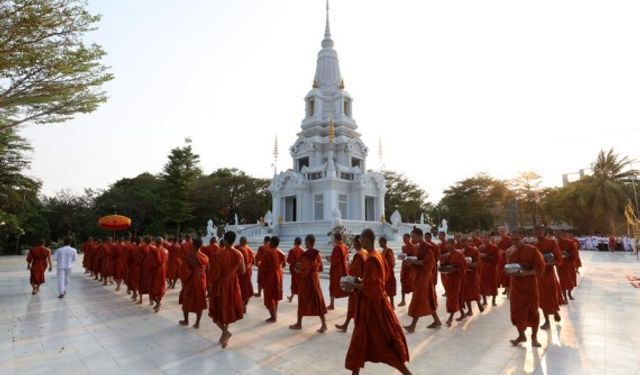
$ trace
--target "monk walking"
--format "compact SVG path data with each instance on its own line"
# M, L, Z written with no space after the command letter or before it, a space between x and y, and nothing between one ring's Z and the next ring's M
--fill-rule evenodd
M229 325L243 318L244 307L239 279L245 272L245 261L242 253L233 247L236 236L235 232L229 231L224 234L224 247L213 254L210 260L209 280L210 290L209 316L222 332L219 342L223 348L226 348L229 340L232 335L229 329Z
M263 240L263 245L259 247L256 253L255 259L255 263L257 267L257 282L258 290L254 296L257 297L261 297L262 293L263 285L262 286L263 273L261 264L267 249L269 248L270 236L265 236Z
M401 300L398 306L401 307L406 305L405 295L412 293L413 271L411 266L407 262L402 262L400 274L401 292ZM404 244L401 249L404 256L415 256L415 251L413 246L411 243L411 236L406 233L403 236L403 242Z
M496 244L500 251L500 258L497 265L498 271L499 284L504 288L503 295L507 295L509 290L510 278L504 271L504 267L506 263L506 250L512 246L512 241L507 232L506 228L502 225L498 230L500 238Z
M294 295L298 295L298 293L300 278L299 274L295 270L295 265L299 262L302 255L305 251L301 248L302 240L299 236L294 239L294 247L289 250L286 261L289 266L290 276L291 274L291 280L290 289L291 293L288 297L288 302L292 302Z
M492 296L492 306L497 306L496 301L498 281L498 277L497 268L500 257L500 249L494 244L489 236L485 236L483 239L483 245L479 248L480 254L481 271L480 278L480 292L483 301L482 306L487 307L487 296Z
M545 321L541 329L550 329L550 324L549 316L553 314L555 322L560 322L561 318L559 314L559 307L562 302L562 294L560 290L560 286L556 274L554 265L562 265L562 254L555 239L546 237L544 228L539 227L534 231L538 241L535 246L539 249L543 256L546 254L553 254L553 260L549 261L545 260L546 265L543 273L538 276L539 300L540 308L542 309Z
M32 287L32 296L39 292L41 284L45 284L45 273L48 264L49 273L52 269L51 250L45 246L45 240L39 240L36 246L30 249L26 259L27 265L27 269L30 270L30 283Z
M462 290L462 298L467 307L466 316L473 316L472 306L471 302L476 301L479 310L481 313L485 310L480 301L480 276L481 272L480 265L480 254L477 248L476 248L470 243L468 238L466 236L461 238L461 243L463 247L463 255L467 258L471 258L471 263L467 263L467 272L465 273Z
M545 263L542 255L539 250L534 247L523 242L524 232L518 229L513 232L511 238L513 245L507 252L507 263L512 264L519 264L523 269L518 273L510 275L510 310L511 322L517 328L518 336L515 340L510 340L512 345L518 345L526 341L525 331L527 327L531 327L532 331L531 338L533 347L539 347L541 346L537 339L537 335L539 320L539 299L538 280L537 276L543 274L545 267Z
M355 252L352 261L349 266L349 275L356 278L356 280L361 280L365 262L368 255L367 251L363 249L361 244L360 235L355 235L353 241L353 245ZM359 293L354 291L348 294L348 305L347 314L345 318L345 322L341 325L335 325L335 327L343 332L347 331L350 322L355 316L358 303Z
M138 293L140 286L141 265L144 258L144 254L141 249L141 243L140 238L136 237L133 242L132 247L128 255L129 260L128 265L129 274L128 275L129 283L129 287L132 291L132 295L131 299L135 302L138 298Z
M565 302L575 299L572 295L572 290L577 287L576 263L578 258L578 247L574 241L570 237L568 233L563 232L559 234L558 244L563 256L563 260L560 265L556 265L561 289Z
M117 242L114 249L114 269L113 276L116 283L116 291L119 291L126 274L127 262L128 256L127 252L128 248L126 242L125 244L124 238L120 238Z
M413 296L408 309L408 314L412 319L410 325L403 327L410 333L414 332L419 318L425 316L433 316L433 322L427 328L435 329L443 326L437 314L437 297L435 289L433 274L435 261L435 255L432 249L424 240L421 228L414 228L411 233L412 242L416 252L417 260L405 260L412 268L414 275L412 286Z
M83 253L83 260L82 264L85 270L85 274L91 273L91 264L92 260L91 258L95 243L93 237L89 237L86 242L83 243L81 248Z
M278 237L274 236L270 238L269 246L265 250L261 263L262 271L262 285L264 293L263 300L265 306L269 312L270 317L264 321L269 323L273 323L277 321L277 315L278 303L283 297L283 267L286 265L284 253L278 248L280 241Z
M364 367L365 362L384 363L399 370L402 374L411 375L405 364L409 359L408 347L402 329L385 293L385 282L389 271L381 253L374 248L375 236L372 230L366 228L361 235L363 247L369 254L365 263L362 281L353 286L361 294L357 308L355 322L355 326L345 361L345 367L354 374L359 374L360 369Z
M167 272L168 286L171 289L175 289L175 285L179 277L179 271L181 263L180 255L179 253L180 249L180 245L177 243L177 239L173 236L170 240L170 244L168 248L169 256Z
M395 257L392 249L387 246L387 239L382 236L379 239L379 245L382 250L382 254L386 262L386 264L389 270L388 279L385 284L385 290L390 301L391 306L395 310L394 298L397 292L397 285L395 271Z
M152 245L151 245L151 236L144 236L144 243L140 247L140 253L142 259L140 269L140 280L138 293L139 297L138 304L143 304L143 295L150 294L150 291L154 275L154 271L157 265L157 259L151 252ZM150 296L150 306L153 306L153 301Z
M330 303L327 307L328 310L333 310L335 307L335 298L341 298L348 297L349 294L342 290L340 286L340 279L349 274L348 257L348 247L344 244L342 235L337 232L334 236L334 245L331 256L327 256L327 259L330 263L330 283L329 287L330 297Z
M209 259L201 252L202 242L201 238L195 238L189 245L189 252L184 260L184 265L181 269L181 277L182 287L179 298L179 302L182 306L183 315L184 319L178 322L182 326L189 326L189 313L196 313L196 321L193 328L198 329L203 310L207 308L206 294L207 282L207 270Z
M302 329L302 318L305 316L318 316L321 321L321 327L316 332L321 333L325 332L327 328L325 317L327 311L320 283L319 274L323 269L322 259L318 250L315 249L315 236L308 234L305 238L305 243L306 251L304 251L299 261L294 267L294 271L298 274L300 279L299 286L297 317L297 323L288 327L291 329L298 330Z
M152 279L149 292L151 302L156 304L153 308L155 313L158 313L160 309L162 299L166 291L166 281L168 257L168 250L163 245L164 241L162 237L157 237L155 240L155 246L150 248L150 252L147 256L154 259L155 266L152 270Z
M252 281L252 269L254 262L254 255L253 251L247 244L247 238L243 236L244 237L240 237L239 245L236 250L240 251L243 256L245 270L244 274L240 274L238 275L242 297L244 309L244 313L246 314L246 309L249 302L250 298L254 296L253 286Z
M450 314L446 322L446 326L450 327L455 313L459 311L461 316L456 321L461 321L465 319L466 315L463 307L461 303L462 299L461 297L463 280L467 270L467 264L464 256L461 250L455 249L451 249L440 256L440 266L448 271L442 273L442 278L445 290L446 298L446 311Z

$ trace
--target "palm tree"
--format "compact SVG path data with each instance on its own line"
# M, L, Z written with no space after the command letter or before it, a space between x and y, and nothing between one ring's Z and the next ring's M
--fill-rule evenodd
M633 161L626 157L622 157L614 152L613 148L606 152L602 149L598 155L596 160L592 165L593 175L586 178L584 188L580 196L580 202L583 206L590 207L596 217L602 215L607 217L608 223L612 234L616 234L616 217L622 215L622 206L629 198L625 191L624 184L633 182L634 178L638 176L638 171L631 168Z

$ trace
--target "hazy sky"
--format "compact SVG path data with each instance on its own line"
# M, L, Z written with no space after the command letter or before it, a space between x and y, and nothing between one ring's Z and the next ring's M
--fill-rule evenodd
M587 167L601 148L615 147L619 153L640 159L640 1L520 1L332 0L331 5L331 28L347 89L354 98L353 114L369 150L368 168L378 169L378 138L382 137L385 167L405 173L429 192L431 201L437 201L447 186L482 171L500 178L511 178L521 171L538 171L547 186L561 185L561 174ZM60 125L30 126L21 131L35 146L31 175L41 178L46 195L67 187L79 193L84 187L103 188L121 178L161 170L170 149L183 144L184 137L191 137L206 174L220 167L235 167L257 176L270 177L274 136L278 136L280 149L279 169L292 167L288 149L296 139L304 113L303 97L310 90L325 23L324 0L218 0L214 1L104 0L89 2L90 11L104 15L98 29L90 37L109 52L105 60L117 78L106 86L110 100L97 111Z

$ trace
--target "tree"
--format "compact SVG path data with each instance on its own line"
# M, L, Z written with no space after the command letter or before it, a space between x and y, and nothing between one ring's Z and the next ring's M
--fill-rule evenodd
M449 227L455 231L490 230L494 229L499 219L504 217L511 195L506 183L482 173L458 182L444 191L444 196L438 205L441 215L447 216Z
M385 197L386 219L390 221L390 215L397 209L401 214L403 218L406 222L417 222L422 214L426 215L431 207L431 204L427 202L428 194L415 183L402 174L388 170L382 172L386 180L387 190Z
M50 239L57 240L65 236L70 236L80 240L85 238L90 235L94 235L101 234L97 226L98 215L94 209L94 192L90 190L85 190L85 195L77 195L67 190L58 191L53 197L45 197L43 200L43 215L49 226Z
M625 184L633 183L635 178L638 176L638 171L631 168L633 161L626 157L622 157L614 152L613 148L606 152L602 149L598 155L596 160L592 163L593 175L587 176L584 180L584 186L580 196L580 202L585 206L591 207L595 217L600 221L605 216L611 234L616 234L616 217L620 218L622 214L624 205L630 197L626 191Z
M90 14L85 8L85 2L76 0L0 0L0 78L0 132L28 122L40 124L62 122L72 118L75 114L92 112L108 99L101 89L102 84L114 78L100 62L106 52L97 44L86 45L83 41L83 35L95 29L100 16Z
M535 172L529 171L520 173L516 178L511 181L512 186L519 204L516 214L517 216L521 212L530 215L532 226L535 227L540 223L538 219L542 213L540 209L540 195L542 191L540 187L541 181L541 176ZM522 225L522 221L518 220Z
M188 195L195 183L202 173L199 167L199 155L192 152L191 139L187 138L184 146L172 149L168 157L169 161L165 164L161 178L166 182L166 188L163 195L163 211L167 221L176 224L177 234L180 234L181 225L193 218L192 213L193 208L188 199Z

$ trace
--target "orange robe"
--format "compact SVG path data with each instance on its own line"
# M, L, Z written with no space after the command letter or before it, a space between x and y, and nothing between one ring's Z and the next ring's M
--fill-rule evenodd
M137 292L140 288L141 265L145 255L142 250L142 245L133 244L133 245L129 253L129 268L128 266L129 274L129 283L128 285L131 290Z
M546 265L544 272L538 276L539 297L540 301L540 307L545 315L553 314L559 311L559 307L563 300L558 279L557 278L554 265ZM545 253L553 253L554 255L556 264L561 265L562 263L562 254L556 241L551 238L544 238L542 241L538 240L536 246L544 256Z
M340 298L347 297L349 294L343 291L340 287L340 278L349 274L348 258L348 247L343 243L338 244L334 246L330 259L330 284L329 288L330 296L334 298Z
M242 253L245 266L245 275L238 275L242 297L243 302L246 304L249 300L254 294L253 286L252 281L252 276L254 260L254 255L253 251L250 247L246 246L240 246L236 248Z
M181 280L181 283L185 281L182 277L184 275L188 275L190 272L186 263L186 259L193 250L193 244L189 241L185 241L179 248L177 253L178 255L178 275Z
M426 242L422 241L414 245L416 255L421 262L421 265L411 265L414 274L412 286L413 294L408 310L408 315L413 318L431 315L436 312L437 306L437 297L435 289L433 274L435 259L435 255L430 246Z
M257 268L257 281L258 289L262 289L263 287L262 282L263 274L262 265L262 261L268 248L268 245L261 245L256 252L255 261Z
M179 277L180 261L179 250L180 252L180 246L176 243L171 243L171 245L167 247L169 254L167 272L167 278L171 280L175 280Z
M539 313L539 303L538 276L544 272L545 264L543 257L539 250L530 245L524 244L519 248L510 250L507 256L507 263L515 263L519 264L526 270L535 270L537 275L523 276L517 276L511 277L509 295L511 322L519 331L523 331L528 327L538 327L540 318Z
M438 277L438 264L440 255L441 255L439 246L433 242L429 241L424 241L429 245L430 249L434 252L435 261L433 273L434 285L437 285Z
M318 250L311 248L305 251L302 255L299 262L299 270L298 274L300 279L298 294L298 316L320 316L325 315L327 311L320 283L319 274L323 269L322 259Z
M345 361L345 367L352 371L357 370L364 367L365 362L384 363L397 369L409 361L409 353L405 337L397 317L392 308L385 292L385 281L388 277L388 270L382 255L377 250L372 250L366 260L363 275L361 294L357 308L355 320L355 325L350 344Z
M364 264L368 255L367 251L363 249L357 251L354 255L353 259L349 267L349 275L361 279L363 274ZM357 308L358 303L359 293L354 291L355 292L349 293L348 299L348 303L347 318L354 318Z
M462 298L463 302L468 302L480 300L480 282L481 266L479 260L479 256L480 254L477 248L473 247L467 247L463 252L464 257L472 257L472 262L478 266L474 267L468 267L464 277L463 285Z
M201 312L207 308L206 294L207 280L207 275L206 271L209 261L208 257L199 251L195 253L192 252L188 254L184 260L184 266L181 267L180 279L182 280L182 288L179 297L179 302L182 306L183 312L193 313L197 313Z
M486 244L480 250L481 254L486 254L486 257L480 257L481 268L480 283L480 294L487 296L497 296L498 280L497 268L500 257L500 250L495 244Z
M122 242L116 243L115 250L114 275L113 275L115 280L120 281L124 279L126 274L127 262L128 257L127 256L127 252L128 248L126 243Z
M101 273L101 266L103 254L103 249L102 244L96 244L93 251L90 253L92 253L91 260L92 261L91 268L94 274L97 275Z
M582 267L581 259L580 258L579 251L581 246L579 241L575 238L571 237L570 239L576 244L577 252L577 257L575 260L575 262L576 270Z
M506 263L506 250L512 246L512 242L509 236L503 236L497 244L500 251L500 258L497 265L498 269L498 278L500 286L507 288L509 287L510 277L506 275L504 271L504 267Z
M201 249L201 252L205 255L211 260L213 255L221 249L219 245L215 244L211 244L207 246L206 246Z
M27 261L31 262L30 277L30 283L39 285L45 283L45 272L47 268L48 264L47 260L50 255L50 250L43 246L36 246L38 247L31 248L27 256Z
M413 275L413 271L411 266L407 265L403 262L401 266L400 276L401 290L403 294L411 293L412 291ZM406 244L402 246L402 252L408 256L415 256L415 250L412 244Z
M291 295L297 295L299 292L300 275L295 271L295 265L299 262L302 255L304 251L300 246L296 246L289 250L286 261L289 266L289 269L291 277Z
M149 294L153 280L154 275L154 271L157 266L157 259L151 252L152 246L145 244L140 247L142 255L142 261L140 269L140 284L138 292L140 294Z
M441 275L444 276L443 281L446 293L446 307L447 313L453 313L458 312L461 308L461 298L463 278L467 271L467 264L464 255L459 250L452 250L445 253L445 256L441 260L441 265L449 265L455 267L457 270Z
M558 242L559 247L563 254L563 260L561 264L557 265L557 269L561 290L566 290L570 291L577 287L576 262L578 258L578 248L573 240L566 238L561 238ZM568 254L564 257L564 253Z
M262 279L263 292L264 292L263 298L264 306L272 310L277 309L278 303L283 297L283 268L286 264L284 254L278 249L266 248L264 254L261 264L263 272Z
M382 254L386 262L387 267L389 271L388 274L388 279L385 284L385 291L389 297L394 297L397 293L397 284L395 272L395 257L392 249L387 247L383 250Z
M113 267L114 269L113 255L115 251L115 244L111 243L103 243L101 246L100 269L101 275L104 277L109 277L113 276Z
M453 250L453 248L451 248L447 245L446 240L445 242L441 242L438 246L439 248L439 252L441 256L448 253L448 252ZM441 279L444 286L446 291L446 283L448 282L447 278L449 277L449 273L441 273L440 276Z
M82 264L86 271L91 269L91 257L92 243L88 242L84 242L82 245L83 259Z
M239 279L238 271L241 264L245 263L242 253L233 249L223 248L214 253L210 259L209 281L211 288L209 306L209 315L215 323L228 324L238 321L243 318L243 301Z
M166 291L166 277L167 273L168 251L162 246L158 247L152 246L147 256L151 258L155 258L155 266L152 271L152 279L149 292L150 297L154 299L161 299L164 295Z

